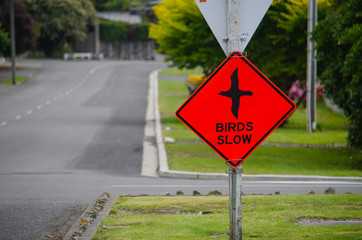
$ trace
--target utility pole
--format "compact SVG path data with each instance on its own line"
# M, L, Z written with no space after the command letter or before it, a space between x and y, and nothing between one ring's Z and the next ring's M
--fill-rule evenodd
M241 240L242 238L242 177L242 173L243 169L240 165L238 168L229 168L229 216L230 236L230 240ZM241 51L241 40L242 42L240 25L242 24L239 21L240 18L241 2L240 0L227 0L227 45L228 55L235 51Z
M316 111L316 88L317 68L316 51L315 46L315 42L312 38L312 34L317 24L317 9L318 7L317 0L309 0L308 5L308 25L307 48L307 89L306 96L307 96L306 100L307 106L306 104L307 110L307 132L311 133L315 130L317 126Z
M16 53L15 52L15 33L14 8L14 0L10 0L10 20L11 44L11 50L12 68L12 84L15 85L16 85L16 78L15 73L16 69L15 60Z
M100 53L100 31L99 22L100 21L96 20L95 27L95 53L98 54Z

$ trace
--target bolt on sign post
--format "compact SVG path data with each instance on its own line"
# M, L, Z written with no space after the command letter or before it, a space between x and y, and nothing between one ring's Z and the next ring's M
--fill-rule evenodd
M297 108L294 103L246 58L242 53L254 32L273 0L194 0L198 6L224 51L228 57L186 101L176 112L176 116L193 131L228 163L230 167L227 171L229 175L229 199L230 239L235 240L242 239L242 206L241 202L242 172L241 164L265 139L275 129ZM250 16L250 21L244 20L245 16Z

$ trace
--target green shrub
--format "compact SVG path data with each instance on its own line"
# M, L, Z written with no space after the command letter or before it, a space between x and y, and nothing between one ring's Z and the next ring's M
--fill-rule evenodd
M123 41L127 40L129 41L146 40L150 39L148 37L149 23L133 24L129 24L119 21L109 21L101 20L100 23L100 38L101 40L112 41Z
M122 41L127 39L128 30L127 29L126 24L123 22L109 21L101 20L100 23L100 38L101 40L112 41Z
M0 56L4 55L3 54L4 49L5 50L8 45L10 45L10 39L8 35L8 33L7 33L0 28ZM1 24L0 22L0 26L1 28Z

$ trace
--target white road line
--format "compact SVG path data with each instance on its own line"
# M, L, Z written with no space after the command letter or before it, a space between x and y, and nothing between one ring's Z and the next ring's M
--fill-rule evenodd
M59 98L63 98L63 94L61 94L60 93Z
M32 114L32 110L28 110L27 113L28 115Z
M54 96L53 101L57 101L57 97L55 97Z
M42 105L38 105L37 108L39 111L42 107Z
M21 119L21 115L17 115L19 116L16 116L15 120L20 120Z
M51 102L50 100L49 100L45 103L49 105Z
M0 124L2 126L8 125L7 124L7 122L5 121Z

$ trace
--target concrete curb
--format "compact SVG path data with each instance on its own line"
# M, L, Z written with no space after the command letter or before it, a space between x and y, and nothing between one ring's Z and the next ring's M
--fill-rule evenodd
M154 113L155 111L154 107L156 104L154 96L154 84L158 83L152 79L157 79L157 71L155 71L150 74L149 79L148 102L146 113L146 117L145 122L146 120L144 131L143 149L142 162L142 166L141 175L149 177L158 177L158 152L157 148L155 126L156 122Z
M93 238L97 231L100 224L107 215L108 217L111 208L116 200L117 200L118 196L111 196L107 201L104 206L103 209L93 221L89 224L87 230L83 231L81 236L79 236L78 240L89 240ZM87 213L91 212L92 208L94 208L96 201L97 203L97 198L88 205L86 209L72 226L66 234L63 239L68 240L72 239L72 234L79 231L80 227L79 228L81 221L82 223L82 219L87 218Z
M152 116L150 119L154 120L154 124L156 139L157 151L154 151L154 155L157 154L156 158L158 159L158 174L160 177L175 178L192 179L215 180L224 180L228 179L228 174L224 173L209 173L191 172L177 171L169 170L167 160L167 156L163 139L162 132L161 119L158 104L158 71L154 71L154 72L150 74L150 85L151 91L148 93L152 96L148 96L152 103L149 107L153 109ZM243 174L243 180L256 181L319 181L358 182L362 182L362 177L335 177L321 176L299 175L253 175ZM149 158L150 156L146 157Z

